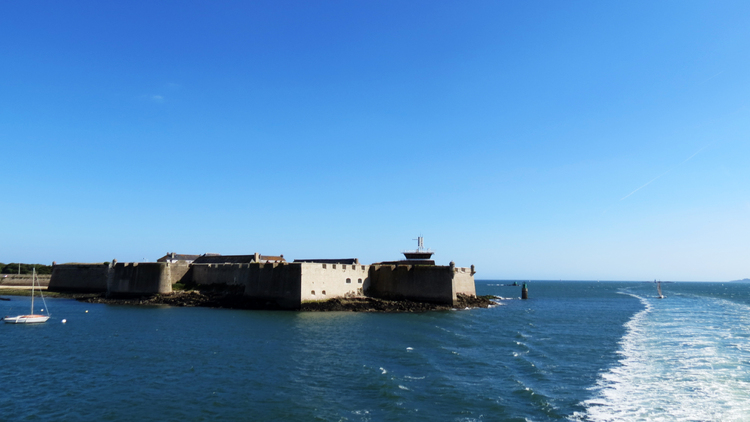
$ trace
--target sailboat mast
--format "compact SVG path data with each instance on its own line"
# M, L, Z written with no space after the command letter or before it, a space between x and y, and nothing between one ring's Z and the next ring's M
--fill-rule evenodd
M30 315L33 315L34 313L34 284L35 272L35 268L33 268L32 279L31 298L31 308Z

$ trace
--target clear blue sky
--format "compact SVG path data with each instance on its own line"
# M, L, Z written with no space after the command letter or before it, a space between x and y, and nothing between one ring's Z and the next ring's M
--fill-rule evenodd
M357 257L364 262L398 259L420 233L440 264L476 265L479 279L728 280L750 276L750 1L672 1L429 1L149 1L115 2L6 1L0 4L0 262L153 261L171 250L179 253L282 254L289 258Z

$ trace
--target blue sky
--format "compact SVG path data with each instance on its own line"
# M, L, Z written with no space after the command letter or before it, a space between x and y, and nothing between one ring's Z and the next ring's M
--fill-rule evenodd
M748 246L750 235L750 3L739 1L530 2L314 1L4 2L0 7L0 168L3 195L0 204L0 262L151 261L167 253L285 254L288 258L357 257L364 262L399 259L399 251L414 247L420 233L441 264L476 265L479 279L726 280L750 277Z

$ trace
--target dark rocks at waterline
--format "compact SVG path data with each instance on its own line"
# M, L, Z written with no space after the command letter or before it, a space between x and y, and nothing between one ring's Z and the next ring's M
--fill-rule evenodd
M119 304L124 305L163 305L189 307L201 307L256 310L277 310L282 308L274 302L264 300L248 298L239 294L210 292L188 291L137 297L123 297L115 298L102 295L82 297L78 298L79 301L90 303ZM471 296L458 294L459 304L455 307L439 304L401 300L387 300L372 298L338 298L317 302L307 302L302 304L299 310L316 312L335 311L368 312L423 312L428 311L473 308L487 308L493 304L491 300L494 296Z
M494 304L491 300L495 296L471 296L460 294L458 296L459 304L455 307L447 305L405 300L387 300L372 298L337 298L324 301L302 303L300 310L305 311L342 311L365 312L421 312L439 310L444 310L472 308L487 308Z
M280 308L277 304L267 301L249 299L237 294L224 294L212 292L206 292L190 291L188 292L177 292L165 294L158 294L136 297L107 297L104 295L99 295L92 297L77 298L80 301L90 303L97 303L123 305L163 305L183 307L208 307L212 308L272 310Z

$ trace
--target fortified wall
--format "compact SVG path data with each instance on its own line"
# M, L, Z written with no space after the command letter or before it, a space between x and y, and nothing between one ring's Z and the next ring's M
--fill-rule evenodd
M172 292L172 285L181 282L190 277L190 265L183 263L155 262L151 263L120 263L113 261L112 263L94 264L76 263L58 264L54 265L48 288L51 291L86 292L105 292L116 295L139 295Z
M368 296L392 300L409 300L447 304L454 306L458 303L457 294L463 294L472 296L476 295L473 273L471 269L458 267L415 264L373 264L370 270L370 282L369 287L365 292Z
M326 300L338 297L365 297L364 291L370 283L369 274L370 266L356 263L326 263L306 262L301 264L301 302Z
M111 263L67 263L65 264L54 264L48 288L49 291L63 291L89 293L90 292L103 292L107 291L107 280L111 267Z
M244 286L244 296L273 302L284 308L295 308L305 301L325 300L338 297L363 297L363 287L369 282L368 265L335 263L335 259L325 263L313 262L274 262L238 264L233 263L223 264L192 264L192 283L199 285L219 285L219 284Z
M272 302L283 308L291 308L298 307L300 302L300 266L286 263L266 263L252 262L250 263L206 264L193 264L192 283L198 285L219 285L236 286L243 290L245 297Z
M286 261L283 256L245 255L224 256L213 254L206 254L190 261L174 259L177 255L171 252L163 262L133 263L78 264L55 265L49 285L49 290L89 292L104 292L112 296L146 295L161 293L171 293L173 284L206 286L215 285L234 287L250 299L271 302L282 308L291 309L299 308L302 303L337 298L371 297L392 300L407 300L429 302L454 306L458 304L458 293L475 297L474 268L457 267L452 263L448 266L437 266L430 258L433 253L423 249L421 236L418 250L405 252L406 260L363 265L356 259L334 259ZM195 255L179 255L191 257Z
M173 284L187 281L191 269L189 264L164 262L134 263L118 263L113 264L108 275L106 292L111 295L143 295L161 293L171 293Z

